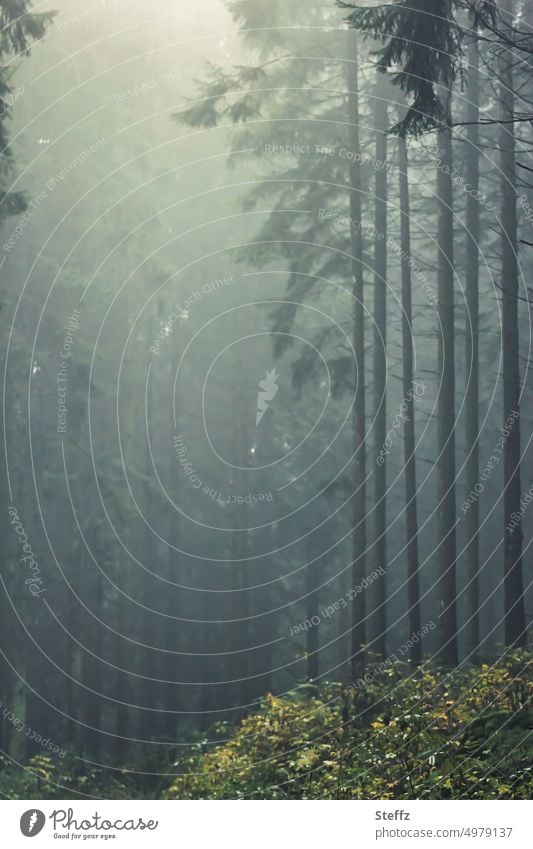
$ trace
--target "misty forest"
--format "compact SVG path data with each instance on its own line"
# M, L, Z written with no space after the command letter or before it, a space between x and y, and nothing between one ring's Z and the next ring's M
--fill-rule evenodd
M0 797L6 799L523 799L531 797L531 661L533 502L532 303L533 299L533 0L395 0L385 4L328 0L46 0L0 0L0 304L2 385L0 655Z

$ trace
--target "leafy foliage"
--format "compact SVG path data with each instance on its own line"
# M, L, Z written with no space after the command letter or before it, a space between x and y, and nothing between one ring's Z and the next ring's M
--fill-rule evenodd
M26 0L0 0L0 222L12 215L20 214L26 207L24 193L4 191L12 168L12 155L9 145L9 135L7 123L9 119L11 107L9 101L12 90L10 80L13 73L13 61L20 56L29 54L31 42L42 38L55 13L49 12L36 14L29 11L32 4Z
M56 761L47 755L36 755L21 769L15 766L5 756L0 756L0 796L5 799L51 799L95 797L101 798L126 799L140 795L140 788L135 788L133 782L128 779L126 771L114 774L75 758Z
M235 735L226 743L208 752L198 751L186 760L187 774L177 779L165 795L172 799L220 799L258 797L272 799L335 799L366 798L370 799L527 798L533 789L527 748L531 732L531 657L520 651L493 665L465 668L449 674L425 665L417 674L403 679L399 666L391 666L379 679L367 674L368 685L342 693L339 687L326 687L319 697L302 697L295 693L283 698L268 695L259 714L245 718Z

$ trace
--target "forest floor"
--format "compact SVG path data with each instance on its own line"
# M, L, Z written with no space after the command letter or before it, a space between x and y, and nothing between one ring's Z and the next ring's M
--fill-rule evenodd
M283 697L267 695L259 711L244 718L238 726L219 723L172 763L155 769L153 764L112 771L89 766L77 757L58 762L41 755L31 758L24 771L2 758L0 774L0 794L5 798L48 799L59 798L274 799L519 799L532 798L532 656L527 652L518 650L491 664L471 666L448 672L425 665L411 676L398 666L367 673L365 682L345 690L335 683L319 689L307 684Z

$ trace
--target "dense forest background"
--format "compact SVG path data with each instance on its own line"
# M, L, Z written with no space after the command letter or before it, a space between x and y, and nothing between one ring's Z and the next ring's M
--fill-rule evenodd
M37 5L2 2L0 270L3 401L2 431L0 649L0 793L9 799L56 795L207 797L525 796L530 790L530 661L532 508L531 281L533 270L533 1L399 3L362 9L323 0L241 0L192 6L184 1L63 0Z

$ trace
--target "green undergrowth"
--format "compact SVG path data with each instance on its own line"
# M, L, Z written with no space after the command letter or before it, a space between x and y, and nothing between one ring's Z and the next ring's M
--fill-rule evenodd
M202 799L529 799L533 790L531 770L532 732L532 658L529 652L517 651L495 662L448 672L425 665L414 674L399 665L368 672L365 684L346 688L331 683L319 688L308 684L284 696L267 695L258 711L245 717L237 727L219 723L201 740L169 752L163 764L158 746L150 762L142 761L146 746L128 768L118 769L95 765L96 758L67 756L61 761L39 753L22 767L0 755L0 798L15 799L137 798Z

